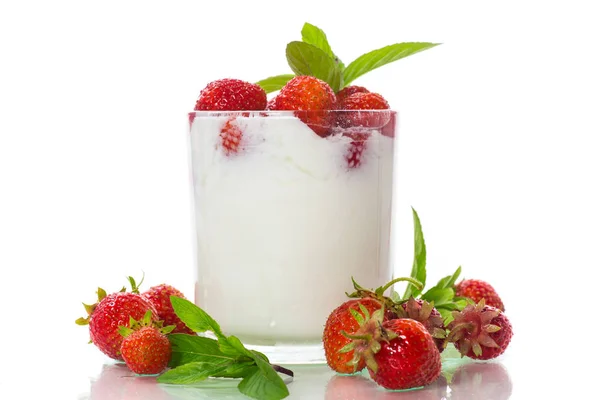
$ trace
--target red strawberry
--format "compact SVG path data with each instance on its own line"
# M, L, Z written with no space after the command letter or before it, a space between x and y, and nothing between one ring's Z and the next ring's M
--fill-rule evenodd
M368 138L370 134L368 131L354 131L352 132L345 132L344 136L350 137L352 140L349 145L348 150L345 157L349 168L358 168L361 164L362 155L366 147Z
M513 335L512 326L508 319L502 311L494 307L485 305L483 298L477 305L469 304L461 312L455 311L453 313L454 320L448 325L449 332L447 340L454 343L455 347L459 350L462 356L467 356L474 359L485 360L495 358L504 352L509 344Z
M223 148L226 155L231 155L237 153L241 142L243 133L240 127L234 123L236 118L230 118L224 125L221 129L220 135L221 139L221 144Z
M352 342L352 339L344 336L344 332L348 334L354 334L360 327L359 321L355 316L356 314L361 315L363 319L368 319L373 312L381 308L382 304L376 300L371 298L364 298L347 301L335 309L329 316L326 322L323 335L323 342L327 364L335 371L341 373L352 373L357 372L363 369L365 365L364 360L358 359L355 365L351 364L355 356L354 351L349 351L343 353L339 351Z
M138 374L158 374L166 369L171 357L172 351L170 341L165 335L173 330L174 326L162 327L162 321L158 323L153 323L150 310L144 316L142 320L137 321L132 318L130 321L130 327L120 326L119 333L124 337L120 349L124 360L130 370Z
M264 110L267 102L266 97L266 92L259 86L255 84L236 79L221 79L210 83L201 91L195 106L195 110L223 111L230 110Z
M466 297L471 299L477 303L483 298L488 306L491 306L500 309L501 311L505 311L504 305L500 297L492 286L488 283L480 280L472 279L463 280L455 286L455 292L456 296Z
M296 76L287 83L281 90L277 96L275 101L274 110L292 110L296 111L296 116L309 126L314 132L323 137L328 135L331 125L332 114L327 111L335 108L336 102L336 98L335 94L329 85L325 82L317 78L310 76Z
M266 106L266 110L274 110L275 105L276 97L274 97L268 101Z
M440 353L444 350L445 344L446 332L444 328L444 322L440 313L434 308L433 304L420 299L416 300L411 296L408 301L402 304L402 311L399 310L397 318L409 318L421 322L432 336Z
M369 93L369 92L366 88L359 86L349 86L340 90L336 95L338 104L341 104L345 98L355 93Z
M176 325L172 333L183 333L193 335L195 335L195 332L185 325L175 313L169 297L174 296L182 298L186 298L182 292L170 285L162 284L152 287L142 294L155 308L157 311L158 319L164 321L164 325Z
M376 93L366 93L358 92L348 96L339 104L339 108L343 110L357 110L350 112L342 112L338 118L338 124L342 127L360 127L379 128L384 126L390 121L390 113L386 111L371 111L374 110L385 110L389 109L389 105L385 99L380 95Z
M75 322L79 325L85 325L89 324L89 331L91 340L103 353L112 358L118 360L123 360L120 349L123 338L118 331L119 325L128 326L131 317L135 319L139 319L143 317L146 312L150 311L153 319L157 320L157 313L152 304L146 299L135 293L131 293L123 291L107 295L103 289L98 288L98 303L93 305L83 304L89 314L87 318L80 318ZM138 290L134 286L134 291Z
M431 335L421 323L412 319L401 318L383 322L381 326L381 336L377 341L380 345L380 349L366 356L366 363L371 377L377 384L391 390L406 389L428 385L436 381L441 372L441 358L440 353Z

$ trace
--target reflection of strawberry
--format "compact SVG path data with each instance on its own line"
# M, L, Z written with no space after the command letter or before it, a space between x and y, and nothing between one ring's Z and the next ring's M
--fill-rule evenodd
M348 86L339 91L336 95L338 103L339 104L341 104L345 98L355 93L369 93L369 92L366 88L359 86Z
M511 340L513 334L512 330L512 326L505 314L497 308L485 305L483 298L477 305L469 304L460 312L453 312L454 319L448 326L449 332L447 340L454 343L455 347L460 351L461 355L476 359L485 360L497 357L505 351Z
M89 315L87 318L80 318L75 322L80 325L85 325L89 324L89 331L91 340L103 353L112 358L118 360L122 360L120 348L123 338L118 331L120 325L129 326L130 318L138 319L142 318L147 311L151 311L152 320L157 320L157 313L152 304L146 299L142 297L137 293L121 292L114 293L107 295L105 291L99 288L98 291L98 303L93 305L84 305Z
M338 118L338 124L342 127L363 127L378 128L382 127L388 123L390 118L390 113L385 111L369 111L372 110L385 110L389 109L389 105L385 99L380 95L375 93L366 93L358 92L348 96L339 104L339 108L343 110L357 110L352 112L342 112Z
M328 382L326 387L325 396L325 400L349 400L347 399L368 400L373 399L374 395L377 391L377 387L374 382L368 379L367 377L358 374L352 376L334 375Z
M504 305L500 297L492 286L488 283L480 280L472 279L468 279L462 281L455 286L455 290L456 296L467 297L477 303L483 298L485 301L486 305L500 309L501 311L505 311Z
M403 318L383 322L379 339L380 349L365 354L367 368L374 381L381 386L393 390L414 388L431 384L441 375L441 360L440 353L432 337L424 326L419 322L412 319ZM369 345L369 349L374 349L373 345ZM357 336L363 333L359 331Z
M339 351L352 341L342 333L353 334L360 328L359 322L352 313L358 313L365 319L370 317L361 310L361 306L370 314L382 307L381 303L370 298L351 300L347 301L332 311L326 322L323 335L323 343L327 362L330 367L337 372L344 373L352 373L357 372L363 369L365 365L363 360L357 360L356 365L351 365L354 355L353 351L343 353Z
M422 400L432 400L449 399L448 394L448 386L446 378L441 374L434 382L422 388L415 390L411 390L400 393L393 391L378 391L377 397L365 397L364 400ZM463 398L462 397L458 398L464 400L468 397ZM483 400L483 398L477 398L477 400ZM453 391L451 395L455 395Z
M175 325L174 333L184 333L193 335L196 333L185 325L177 315L175 312L171 303L170 295L186 299L182 292L170 285L163 284L151 287L151 288L141 294L152 303L156 310L158 315L158 319L163 321L165 325Z
M223 111L228 110L264 110L267 102L266 97L266 92L258 85L236 79L221 79L208 84L201 92L195 106L195 110Z
M510 398L512 393L512 383L506 369L500 364L496 362L487 362L485 363L469 363L461 366L454 372L450 386L452 391L452 396L457 398L474 399L487 399L506 400Z
M312 130L320 136L328 136L331 125L331 114L327 111L335 108L336 102L336 98L335 94L329 85L325 82L317 78L310 76L296 76L287 83L281 90L275 99L274 110L292 110L296 111L296 116L309 126Z

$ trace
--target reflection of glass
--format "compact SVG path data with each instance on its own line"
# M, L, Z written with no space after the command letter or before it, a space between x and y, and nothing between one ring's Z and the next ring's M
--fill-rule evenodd
M126 364L105 364L99 377L91 382L90 400L146 400L150 399L155 400L169 400L174 398L166 393L156 382L156 377L152 376L137 376L127 368Z
M288 111L245 112L190 112L190 139L197 241L197 271L196 302L220 323L225 333L236 335L246 344L255 345L277 363L306 363L323 361L321 342L323 326L329 313L346 299L344 293L351 288L351 275L365 287L376 287L391 279L392 271L389 262L395 118L396 114L388 110L362 112L326 111L296 113ZM304 121L326 121L334 126L326 137L318 136Z
M450 386L452 395L451 400L480 400L484 399L495 400L505 400L510 398L512 391L512 384L508 373L506 369L502 364L495 362L474 362L462 365L454 372Z

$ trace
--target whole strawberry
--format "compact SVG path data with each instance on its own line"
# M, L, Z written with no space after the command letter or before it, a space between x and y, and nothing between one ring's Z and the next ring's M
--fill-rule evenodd
M494 288L488 283L482 280L470 279L460 281L455 287L455 292L456 296L471 298L476 304L483 298L488 306L494 307L504 312L505 310L504 304Z
M138 294L123 291L114 293L107 295L103 289L98 288L98 303L93 305L84 305L89 315L85 318L80 318L75 322L79 325L89 325L89 332L91 341L98 347L98 349L111 358L118 360L123 360L120 349L123 338L119 333L119 326L128 326L130 318L141 319L149 310L152 319L157 320L157 313L154 307L149 301Z
M142 320L138 321L131 319L128 327L123 326L119 327L119 332L124 338L120 348L123 359L130 370L138 374L158 374L166 369L171 357L172 351L170 342L166 335L172 331L174 326L162 327L162 321L155 323L152 320L151 312L149 310L144 316Z
M347 97L355 93L370 93L368 92L370 91L363 87L359 86L351 85L353 86L348 86L340 90L336 95L338 104L341 104L345 99Z
M327 364L336 372L349 374L360 371L365 367L365 363L363 359L357 358L354 364L355 355L353 351L340 352L353 341L344 334L354 334L360 327L360 321L369 319L371 314L383 306L380 302L371 298L365 298L363 299L356 299L347 301L335 309L329 316L326 322L323 334L323 342Z
M513 333L511 323L503 312L497 308L486 305L483 299L477 305L469 304L460 312L457 311L453 312L454 319L448 326L449 331L447 341L452 342L462 355L475 359L484 360L495 358L504 352L508 346L512 338Z
M341 110L349 110L339 114L338 121L338 125L342 127L357 127L380 128L386 125L390 119L390 113L386 111L373 111L376 110L387 110L390 108L388 102L380 95L376 93L371 93L357 92L344 98L338 105Z
M432 336L440 353L444 350L445 346L446 330L444 328L444 321L439 311L434 308L433 304L421 299L415 299L411 296L407 302L402 303L402 311L398 310L398 314L395 318L409 318L421 322Z
M381 348L365 360L371 377L377 384L391 390L408 389L428 385L436 381L441 372L441 358L440 353L431 335L421 323L412 319L403 318L386 321L381 325L382 334L379 340Z
M210 83L201 91L195 106L195 110L221 111L246 110L265 110L267 102L266 92L259 86L255 84L236 79L221 79Z
M335 108L336 104L336 97L334 92L327 83L317 78L310 76L297 76L292 79L281 89L274 102L274 106L273 110L291 110L296 111L296 116L309 126L312 130L320 136L328 136L332 123L332 114L327 111Z
M153 305L156 310L158 315L158 319L163 321L165 325L174 325L175 327L172 333L183 333L193 335L196 333L185 325L176 314L170 300L170 296L174 296L182 298L186 298L182 292L170 285L163 284L151 287L141 295L148 300Z

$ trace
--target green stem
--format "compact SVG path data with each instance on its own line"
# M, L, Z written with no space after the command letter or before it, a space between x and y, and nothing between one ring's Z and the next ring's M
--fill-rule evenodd
M423 284L419 281L413 278L407 277L401 277L393 280L388 283L382 288L382 292L380 293L383 293L394 284L398 282L405 281L411 284L417 288L419 290L423 290Z

